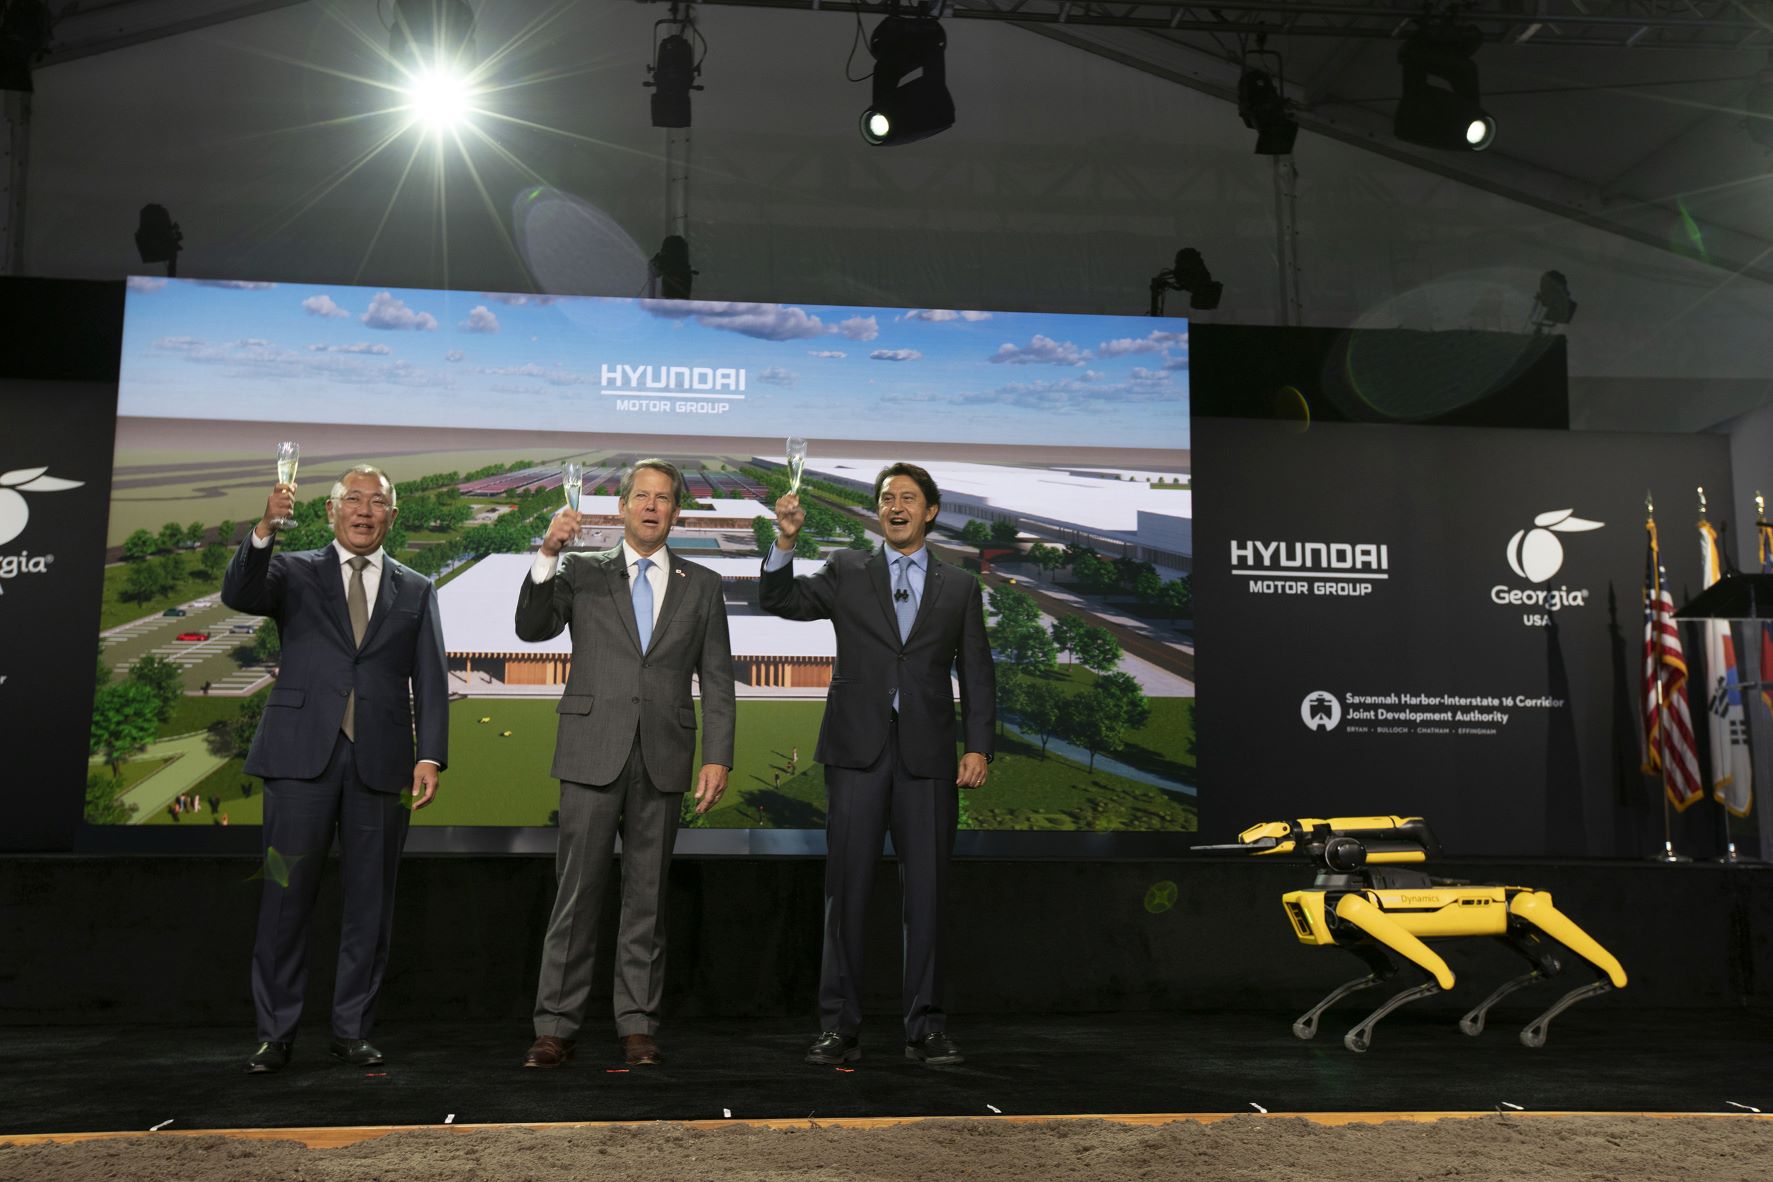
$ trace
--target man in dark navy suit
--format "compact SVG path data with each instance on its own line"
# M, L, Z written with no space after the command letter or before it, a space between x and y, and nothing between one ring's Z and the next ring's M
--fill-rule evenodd
M808 1063L833 1064L859 1059L864 916L874 872L889 828L900 867L903 893L903 1015L907 1057L935 1065L959 1064L963 1057L945 1029L941 928L950 858L958 825L958 788L982 788L992 754L995 702L993 659L985 628L980 582L970 572L935 559L924 538L940 512L940 490L925 468L900 462L881 470L873 487L884 547L871 553L833 552L820 572L796 578L791 567L794 548L805 514L795 493L787 493L776 504L778 538L763 566L759 599L765 611L793 620L831 619L838 651L814 759L823 765L828 798L825 928L818 1006L823 1031L805 1055ZM957 735L953 681L959 685L961 727Z
M335 539L320 550L273 554L274 522L294 515L294 487L279 483L225 572L221 598L230 608L275 619L281 639L281 666L247 757L246 772L264 778L264 883L252 964L252 985L260 1044L246 1064L251 1074L279 1070L287 1063L305 995L308 930L320 875L336 832L342 849L343 917L332 1017L332 1055L354 1066L376 1065L385 1060L369 1039L390 943L397 867L409 823L402 793L410 789L413 810L430 803L447 760L447 673L437 595L431 581L382 552L381 544L397 514L396 492L384 472L358 464L335 483L326 506Z

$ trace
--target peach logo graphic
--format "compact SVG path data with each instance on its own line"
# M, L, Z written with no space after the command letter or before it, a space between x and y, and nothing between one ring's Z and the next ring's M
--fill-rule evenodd
M29 506L23 493L62 491L80 487L85 483L48 476L46 467L14 469L0 474L0 546L11 542L23 532L29 520Z
M1534 519L1534 528L1517 531L1509 541L1506 552L1510 567L1521 577L1535 583L1546 582L1558 572L1564 560L1563 546L1556 534L1589 531L1602 528L1605 523L1576 518L1570 508L1539 513Z

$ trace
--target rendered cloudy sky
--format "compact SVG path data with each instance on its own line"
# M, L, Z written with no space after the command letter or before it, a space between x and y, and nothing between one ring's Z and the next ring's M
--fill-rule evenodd
M691 301L662 301L138 278L130 280L118 411L126 416L425 425L449 427L868 439L1187 448L1188 440L1187 322L1179 319ZM605 364L743 367L750 373L745 396L722 415L644 414L620 410L600 377Z

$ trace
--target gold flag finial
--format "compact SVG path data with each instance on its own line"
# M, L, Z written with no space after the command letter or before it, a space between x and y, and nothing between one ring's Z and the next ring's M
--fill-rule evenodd
M1703 486L1697 486L1697 490L1698 505L1700 516L1704 517L1707 511L1707 501L1705 491Z

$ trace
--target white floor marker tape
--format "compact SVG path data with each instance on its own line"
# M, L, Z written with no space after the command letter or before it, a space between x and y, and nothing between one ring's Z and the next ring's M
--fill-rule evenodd
M1502 1101L1499 1105L1516 1111L1525 1111L1525 1107L1506 1101Z
M1268 1110L1264 1107L1256 1102L1250 1102L1252 1108L1253 1108L1259 1113L1267 1114Z
M1746 1105L1733 1101L1726 1101L1726 1104L1753 1113L1759 1114L1763 1111L1755 1106Z
M730 1108L723 1108L723 1117L727 1119L732 1119L732 1114Z
M1002 1110L988 1103L986 1106L992 1113L1002 1115Z
M168 1119L152 1127L147 1131L159 1131L169 1126L174 1123L174 1119Z
M453 1124L456 1115L452 1113L447 1115L444 1122L446 1125Z

